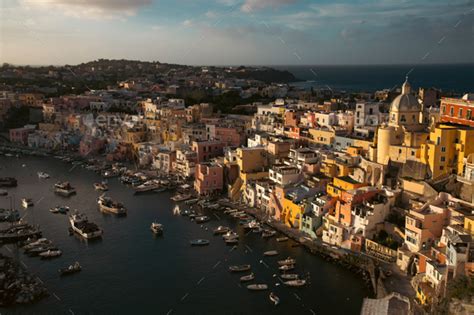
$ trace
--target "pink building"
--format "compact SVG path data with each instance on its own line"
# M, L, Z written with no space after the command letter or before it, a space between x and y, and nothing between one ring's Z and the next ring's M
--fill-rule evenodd
M10 141L16 143L20 143L24 145L26 145L28 140L28 136L30 132L34 131L34 129L33 128L29 128L23 127L25 128L21 128L11 129L9 131Z
M207 195L221 192L223 188L223 173L223 166L215 163L202 163L197 165L195 175L194 187L199 195Z
M206 141L192 141L192 149L197 155L197 162L199 163L206 162L215 157L222 156L223 154L223 148L226 146L223 142L215 140L210 140Z
M235 128L224 127L216 126L215 128L215 132L214 139L220 141L224 143L228 146L238 147L242 144L243 136L239 133L237 129Z

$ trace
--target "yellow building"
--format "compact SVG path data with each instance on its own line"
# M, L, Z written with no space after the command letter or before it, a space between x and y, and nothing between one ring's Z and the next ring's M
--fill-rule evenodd
M248 173L261 172L268 167L268 163L267 152L265 148L261 147L253 147L249 148L237 148L237 161L241 173Z
M281 215L281 219L287 226L292 227L299 228L300 226L301 220L305 210L305 204L302 202L298 203L292 202L294 201L285 197L287 196L283 196L282 201L282 207L283 209Z
M464 220L464 229L470 233L470 234L474 235L474 216L466 216Z
M468 155L474 152L474 128L463 126L457 126L445 124L438 124L431 132L429 136L429 141L421 146L421 150L422 154L421 159L423 163L428 165L430 169L432 178L436 178L443 175L455 173L461 176L464 174L464 162Z
M316 129L312 128L308 130L310 137L310 141L317 144L326 145L330 146L334 141L335 135L336 137L335 131L327 129Z
M361 187L367 186L366 184L355 181L355 180L348 176L345 176L341 177L335 177L332 184L328 184L327 187L327 194L333 197L341 197L342 193L342 192L355 189Z

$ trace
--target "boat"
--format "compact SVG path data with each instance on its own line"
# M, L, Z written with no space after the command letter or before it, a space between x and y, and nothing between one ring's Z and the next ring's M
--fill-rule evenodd
M262 227L259 226L252 229L253 234L254 233L262 233L263 231Z
M69 219L72 230L77 233L86 240L98 238L102 236L103 232L95 223L89 222L86 216L76 211L74 214L70 215Z
M276 233L276 231L270 230L268 230L264 229L262 233L262 238L268 238L273 237Z
M0 187L16 187L17 185L17 180L15 178L11 177L4 177L0 178Z
M306 280L302 279L294 279L296 280L285 281L284 284L288 286L295 287L301 287L305 285L306 284Z
M37 174L40 179L49 179L50 177L50 175L44 172L38 172Z
M205 246L210 244L209 240L203 239L194 239L196 240L191 240L190 242L191 246Z
M271 292L269 295L269 298L272 303L273 301L273 303L275 306L279 304L280 303L280 299L275 293Z
M195 199L190 199L185 201L186 206L187 205L191 205L196 203L200 200L197 198L193 198Z
M220 234L224 234L229 232L231 228L223 226L218 226L217 228L213 230L213 233L217 235Z
M75 188L72 187L69 182L59 182L54 185L54 189L55 193L68 197L74 194L76 194L76 192Z
M34 204L32 199L30 198L22 198L21 203L22 201L22 206L25 208L32 207Z
M101 195L97 200L99 207L101 211L115 214L120 215L124 215L127 213L127 209L125 208L123 204L112 200L111 198L104 195Z
M293 265L283 265L279 267L280 272L281 271L285 271L292 270L296 267Z
M278 263L280 266L287 265L294 265L296 264L296 260L290 257L286 258L288 259L278 261Z
M7 196L8 195L8 191L3 189L0 189L0 196Z
M233 232L233 231L229 229L227 233L226 233L222 236L224 240L233 239L238 239L239 237L239 235L235 232Z
M195 218L195 222L198 223L204 223L210 221L210 217L205 215L200 215L202 216L196 216Z
M42 259L46 259L51 258L58 257L62 255L62 251L60 250L55 250L49 249L51 250L48 250L39 254L39 255Z
M65 214L69 211L69 207L67 206L55 206L57 207L50 208L50 210L49 211L53 213L58 213Z
M57 250L57 249L54 245L50 244L48 245L44 244L46 245L41 245L25 250L25 254L26 254L29 256L37 256L44 252L51 250Z
M176 195L172 197L171 196L171 200L175 201L176 202L184 201L190 199L192 196L189 194L178 194Z
M106 170L101 173L102 177L107 178L109 178L116 177L120 175L120 171L115 169L109 169L111 170Z
M58 269L58 273L62 276L68 275L79 272L83 269L77 260L74 264L70 265L67 267Z
M161 188L160 182L157 180L149 180L151 181L147 181L142 184L138 185L139 186L134 187L135 193L140 193L152 191L156 190L160 188Z
M247 288L248 290L257 291L267 290L268 289L268 285L266 284L251 284L247 286Z
M48 246L52 245L52 242L49 240L45 238L41 238L33 242L27 244L22 247L25 251L29 251L42 246Z
M234 245L238 244L238 240L237 238L233 238L231 239L226 239L225 242L227 245Z
M104 182L100 183L94 183L94 189L97 191L108 191L108 185Z
M281 277L282 279L287 280L295 280L299 278L299 275L297 274L282 274Z
M277 240L275 241L279 242L283 242L288 241L288 237L279 237L275 239Z
M163 225L155 222L153 222L150 227L152 231L155 235L162 235L163 233Z
M278 252L275 250L269 250L271 251L267 251L262 254L265 256L274 256L278 255Z
M240 272L249 271L251 269L251 265L249 264L246 264L242 265L237 265L229 266L229 271L232 272Z
M246 282L254 280L255 276L252 272L251 274L240 277L240 281L242 282Z

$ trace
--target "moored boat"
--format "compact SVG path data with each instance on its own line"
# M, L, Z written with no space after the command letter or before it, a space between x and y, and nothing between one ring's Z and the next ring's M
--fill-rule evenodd
M146 182L135 187L134 186L135 193L142 193L156 190L160 188L161 188L160 182L157 180L149 180L151 181L146 181Z
M296 260L290 257L286 258L288 259L278 261L278 263L280 266L287 265L294 265L296 264Z
M16 187L17 185L17 180L15 178L11 177L4 177L0 178L0 187Z
M22 206L25 208L32 207L34 204L32 199L30 198L22 198L21 203L22 201Z
M48 250L39 254L39 255L42 259L46 259L51 258L58 257L62 255L62 251L60 250L55 250L52 249Z
M248 290L257 291L267 290L268 289L268 285L266 284L251 284L247 286L247 288Z
M306 280L302 279L294 279L296 280L285 281L284 284L291 287L301 287L305 285L306 284Z
M104 182L100 183L94 183L94 189L97 191L108 191L108 185Z
M218 226L217 228L213 230L214 234L224 234L230 231L230 228L225 226Z
M229 266L229 271L234 272L242 272L247 271L251 269L251 265L249 264L246 264L242 265L237 265Z
M150 228L155 235L162 235L163 233L163 225L155 222L152 223Z
M277 240L275 241L280 242L284 242L288 240L288 237L279 237L275 239Z
M40 179L49 179L50 177L50 175L44 172L38 172L37 174Z
M275 250L269 250L271 251L267 251L262 254L265 256L274 256L278 255L278 252Z
M69 219L72 230L84 238L88 240L98 238L102 236L103 232L95 223L89 222L85 215L78 212L73 213L75 214L70 215Z
M210 221L210 217L205 215L200 215L202 216L196 216L195 218L195 222L198 223L204 223Z
M190 242L191 246L205 246L210 244L209 240L203 239L194 239L196 240L191 240Z
M272 303L273 301L273 303L275 306L279 304L280 303L280 299L275 293L271 292L269 295L269 298Z
M7 196L8 195L8 191L3 189L0 189L0 196Z
M60 275L61 276L69 275L81 271L82 269L81 265L77 261L73 264L68 266L69 267L61 268L57 271Z
M178 194L176 195L172 197L171 196L171 200L175 201L176 202L184 201L190 199L192 196L189 194Z
M65 214L69 211L69 207L67 206L55 206L57 207L50 208L50 210L49 211L53 213L58 213Z
M276 233L276 231L264 229L262 233L262 238L268 238L273 237Z
M54 185L54 189L55 193L68 197L74 194L76 194L76 192L75 188L73 188L69 182L59 182Z
M285 280L295 280L299 278L299 275L297 274L284 273L286 274L282 274L280 277Z
M255 279L255 275L253 273L240 277L240 281L242 282L246 282L251 281Z
M104 195L101 195L97 200L99 207L101 211L115 214L120 215L125 215L127 212L127 210L123 204L115 201L111 199L111 198Z
M293 265L283 265L279 267L279 270L282 271L287 271L292 270L296 267Z

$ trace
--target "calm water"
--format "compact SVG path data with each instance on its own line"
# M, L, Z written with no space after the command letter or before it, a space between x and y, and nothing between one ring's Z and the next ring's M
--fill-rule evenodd
M474 64L457 64L453 65L385 65L363 66L297 66L277 67L291 72L298 78L302 80L315 81L311 83L305 82L298 83L299 85L308 86L325 87L327 84L332 89L336 89L350 91L372 91L399 86L404 82L406 74L412 69L409 78L412 87L435 87L447 91L453 91L459 93L474 92Z
M43 261L36 257L28 257L9 244L12 254L3 246L0 250L4 253L15 256L28 266L29 271L39 276L45 283L50 293L55 293L60 301L52 295L36 304L0 310L0 314L64 314L71 310L76 314L124 314L128 313L155 314L165 314L172 310L172 314L207 314L292 313L311 314L311 309L317 314L358 314L364 297L369 294L362 281L351 273L309 254L302 248L292 248L290 242L277 243L275 239L264 240L254 233L246 235L233 219L221 213L206 224L207 230L185 217L172 215L173 202L169 200L170 193L162 193L134 196L132 191L114 179L109 181L109 195L125 204L129 208L128 216L120 218L100 213L96 205L97 194L91 184L100 180L98 175L78 167L71 170L71 165L52 158L14 158L0 157L0 176L16 176L20 185L8 191L15 196L18 209L22 197L34 198L35 207L20 212L32 223L41 224L44 237L51 239L63 252L62 257L48 261ZM87 243L75 236L69 236L67 216L49 213L48 208L62 203L86 213L90 220L100 225L104 230L103 240ZM297 259L297 271L301 274L309 272L311 276L311 284L305 288L293 289L275 286L276 257L264 258L266 265L260 263L263 251L277 249L280 253L280 259L291 255ZM281 304L275 308L269 301L268 292L250 292L238 282L240 275L232 274L227 271L228 265L250 263L258 281L269 284L281 299ZM221 237L212 235L212 229L220 225L227 225L237 229L242 238L237 249L233 250L222 241ZM79 194L68 199L57 196L52 191L52 184L58 180L70 180ZM64 278L58 278L57 269L78 260L83 267L83 272ZM155 238L148 227L155 219L165 225L164 238ZM206 238L211 240L211 245L201 248L190 247L188 241L195 238ZM53 177L48 180L38 180L37 171L45 171ZM8 207L9 199L0 196L0 207Z

